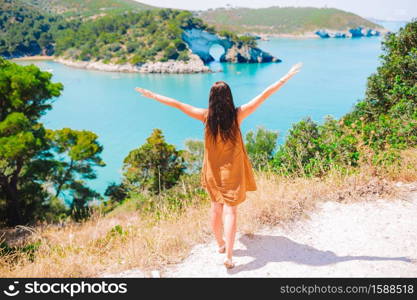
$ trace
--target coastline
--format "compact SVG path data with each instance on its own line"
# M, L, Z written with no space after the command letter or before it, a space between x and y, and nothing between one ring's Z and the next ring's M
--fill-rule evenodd
M314 31L310 31L301 33L300 34L290 33L275 33L255 32L257 31L249 32L246 33L250 34L255 35L260 37L260 40L268 40L271 38L278 38L301 39L320 39L321 37L316 34L316 32L321 30L333 35L337 33L343 33L347 35L349 35L349 34L348 30L337 30L322 28L324 29L318 29ZM378 31L382 36L390 32L390 31L384 28L379 28ZM346 38L350 38L352 37L346 36Z
M41 60L46 61L53 61L72 67L82 69L110 72L133 73L153 73L176 74L207 73L213 72L209 67L205 65L201 59L196 54L190 54L190 60L186 62L180 61L170 60L166 62L148 62L140 65L124 64L106 64L100 61L76 61L68 58L49 56L43 56L39 55L35 56L28 56L10 59L16 61L37 61Z
M314 32L308 32L300 34L289 34L281 33L283 34L273 33L256 33L254 32L250 34L253 34L259 36L261 39L262 40L266 41L270 39L271 38L280 38L299 39L317 39L321 37L317 36Z
M13 61L37 61L42 60L46 61L50 60L54 60L56 58L53 56L36 55L34 56L26 56L15 58L10 59Z

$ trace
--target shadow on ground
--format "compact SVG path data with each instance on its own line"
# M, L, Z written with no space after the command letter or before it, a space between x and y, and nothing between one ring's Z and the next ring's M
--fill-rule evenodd
M246 246L245 250L238 249L234 251L234 256L246 256L253 257L254 260L246 264L236 266L235 268L228 270L228 274L234 274L245 271L255 270L261 268L270 262L293 262L297 264L301 264L313 266L321 266L354 260L377 261L390 261L415 262L411 259L406 257L389 257L367 256L339 256L330 251L324 251L302 244L292 241L292 240L282 236L258 235L244 235L239 240Z

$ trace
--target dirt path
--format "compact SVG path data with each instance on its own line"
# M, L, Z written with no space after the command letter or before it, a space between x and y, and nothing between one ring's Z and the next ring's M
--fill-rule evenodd
M292 223L285 228L281 227L268 228L251 236L238 234L235 250L235 268L227 271L222 264L224 255L216 253L215 242L195 246L187 259L182 263L158 272L161 277L417 277L417 192L413 191L405 200L379 200L346 204L334 202L324 202L305 219ZM139 270L131 270L116 274L107 274L106 277L142 277L147 275ZM156 271L153 276L159 276Z

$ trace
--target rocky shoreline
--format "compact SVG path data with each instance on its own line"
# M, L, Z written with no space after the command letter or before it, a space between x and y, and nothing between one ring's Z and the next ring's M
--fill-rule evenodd
M26 61L49 60L57 62L71 67L83 69L111 72L138 73L157 73L178 74L201 73L208 73L213 72L209 67L205 65L201 59L196 54L190 54L190 60L186 62L180 61L170 60L166 62L148 62L140 65L124 64L106 64L100 61L75 61L68 58L49 56L44 56L40 55L34 56L27 56L11 59L17 61Z
M307 32L299 34L290 34L284 33L280 34L276 33L260 33L252 32L254 33L249 33L251 34L258 37L259 40L267 41L271 39L279 38L298 39L313 39L320 38L313 32Z
M374 37L382 35L389 33L389 31L385 29L378 29L378 30L371 28L355 27L357 28L351 28L347 30L342 31L338 31L325 29L317 30L315 33L317 36L323 39L330 38L355 38L370 37Z
M170 60L166 62L148 62L140 65L124 64L106 64L100 61L75 61L67 58L57 57L53 59L55 61L71 67L109 72L141 73L159 73L178 74L201 73L208 73L213 71L209 67L205 65L201 59L196 54L190 54L190 60L186 62L180 61Z
M301 39L309 39L332 38L341 38L364 37L368 37L384 35L390 32L385 29L380 29L376 30L368 28L363 28L360 27L356 28L352 28L348 30L343 30L339 31L328 29L323 29L312 31L304 32L299 34L283 33L265 33L253 32L247 33L259 38L257 39L266 41L270 39L278 38Z
M53 56L41 55L34 55L32 56L24 56L13 58L7 58L5 59L10 59L14 61L35 61L46 60L44 61L50 60L54 60L54 58Z

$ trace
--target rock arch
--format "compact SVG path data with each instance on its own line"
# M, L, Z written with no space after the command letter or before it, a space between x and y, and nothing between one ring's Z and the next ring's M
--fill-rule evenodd
M233 46L232 42L225 38L221 38L216 35L200 29L194 28L184 30L182 37L183 39L188 45L192 52L199 56L204 62L204 63L208 63L215 60L210 53L210 48L216 44L222 46L224 49L224 53L220 59L221 61L226 52Z
M220 37L217 35L198 28L188 28L183 31L182 38L187 44L191 51L202 59L205 64L206 64L215 60L210 53L210 49L214 44L218 44L224 48L224 53L220 58L221 62L255 63L270 62L281 62L281 60L258 48L233 42L227 38Z
M210 55L217 61L220 61L220 58L224 55L226 51L224 47L216 43L210 46L209 51Z

